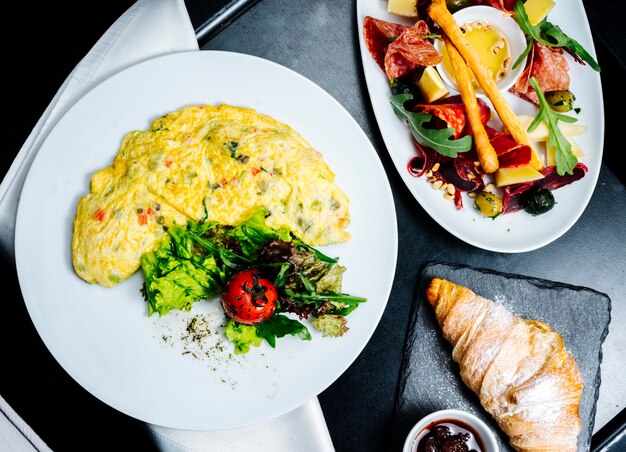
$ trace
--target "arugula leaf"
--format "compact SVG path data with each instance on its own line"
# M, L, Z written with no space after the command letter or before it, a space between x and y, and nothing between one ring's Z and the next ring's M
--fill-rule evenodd
M431 148L441 154L455 159L459 155L457 154L469 151L472 146L472 137L469 135L455 140L451 138L455 132L453 128L441 129L427 129L422 125L432 120L432 115L419 112L410 112L404 108L404 102L414 99L412 94L399 94L390 97L393 110L398 117L407 121L409 125L409 129L416 140L420 145Z
M285 336L288 334L300 337L303 340L311 340L311 336L309 330L303 324L284 315L278 314L274 314L273 316L256 326L256 334L260 337L265 339L272 348L275 348L276 338L280 338Z
M577 121L577 119L554 111L550 107L535 77L531 77L529 81L530 85L535 89L539 102L539 112L528 128L528 132L533 132L543 119L549 130L548 136L547 147L555 150L556 171L560 175L569 174L573 174L573 169L578 160L571 150L571 145L563 135L558 125L559 120L565 122L572 123Z
M558 26L551 23L545 19L540 23L535 26L531 25L522 1L518 0L514 7L515 19L526 34L532 38L524 52L520 56L511 68L515 69L529 52L532 47L533 40L550 47L563 47L567 49L583 61L590 65L595 71L600 72L600 67L594 59L584 48L580 43L566 35Z
M305 304L314 304L318 306L325 301L328 301L332 303L343 303L357 306L360 302L366 302L367 299L362 297L358 297L343 293L314 293L316 292L308 293L297 293L290 289L285 289L285 294L292 300Z
M541 25L541 31L544 37L553 43L552 47L564 47L568 49L582 60L589 64L595 71L600 72L600 66L588 52L584 48L580 43L566 35L558 26L544 20L544 21Z

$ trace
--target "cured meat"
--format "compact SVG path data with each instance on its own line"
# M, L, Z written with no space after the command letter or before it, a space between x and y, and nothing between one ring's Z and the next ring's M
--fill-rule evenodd
M509 13L513 12L516 0L472 0L471 3L473 5L484 5L493 7Z
M434 150L428 147L421 146L417 141L413 140L416 147L417 155L410 160L407 165L407 169L410 174L415 177L420 177L426 173L434 164L441 161L443 156Z
M431 35L428 25L423 20L419 20L411 27L406 29L389 45L385 58L385 70L389 79L405 76L409 74L419 67L424 66L434 66L441 62L442 56L425 36Z
M532 159L532 149L527 145L520 144L513 140L511 136L504 132L497 132L489 127L488 134L490 138L490 142L498 157L499 166L503 168L524 166L529 165Z
M385 70L384 59L388 48L391 41L395 40L408 27L404 25L390 22L374 18L370 16L365 16L363 23L363 34L365 45L375 61L379 65L382 70Z
M457 190L455 190L454 199L455 207L458 211L463 207L461 191L472 192L482 190L485 186L481 175L477 170L476 166L473 164L473 160L468 158L463 155L459 155L458 157L447 161L441 165L439 173L445 182L454 185Z
M442 59L441 55L430 41L425 37L431 34L428 25L422 20L416 22L413 26L409 27L366 16L363 25L364 42L369 52L377 63L385 72L390 80L406 76L423 66L433 66L439 63Z
M460 95L456 95L451 97L440 100L430 104L417 104L414 108L415 111L420 111L427 114L432 114L443 123L441 128L448 128L450 127L455 129L454 140L467 133L466 128L467 122L467 118L463 102ZM477 98L480 116L483 125L486 125L490 118L491 114L491 109L484 100Z
M538 106L538 99L534 90L529 84L530 77L534 76L542 90L545 92L568 89L570 85L570 80L568 63L563 55L563 49L551 47L535 42L531 51L527 66L522 74L510 91L522 98Z
M558 175L554 166L548 167L542 171L544 178L536 181L513 185L505 187L502 199L503 209L503 214L515 212L523 209L524 207L521 202L521 197L523 193L534 187L547 189L552 191L581 179L587 173L588 169L584 164L579 162L575 165L572 175Z

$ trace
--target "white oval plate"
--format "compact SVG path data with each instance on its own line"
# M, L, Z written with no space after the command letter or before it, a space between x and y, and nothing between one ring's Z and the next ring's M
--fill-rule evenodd
M19 202L15 245L18 275L26 306L35 326L50 352L74 379L97 398L132 417L158 425L189 430L217 430L244 426L263 421L290 411L319 394L339 377L361 352L375 330L385 308L394 277L397 255L397 225L391 189L377 153L358 124L338 102L310 80L280 65L252 56L220 51L195 51L156 58L122 71L91 90L64 115L46 139L30 169ZM368 298L366 302L348 316L349 332L340 338L324 338L310 326L313 337L309 343L291 335L277 340L276 350L264 344L245 355L231 356L233 345L223 339L219 325L224 320L219 302L197 302L190 313L174 313L162 318L147 317L147 309L140 292L144 277L139 272L112 289L86 283L74 274L71 262L72 223L79 198L88 192L90 175L111 163L126 132L146 129L154 118L187 105L222 103L250 107L292 126L319 151L336 174L336 180L351 199L351 239L346 243L322 248L331 256L337 256L346 268L343 291ZM187 323L196 315L210 323L212 333L200 344L185 336Z
M571 90L576 95L576 106L582 109L579 115L577 124L589 126L586 133L573 138L586 155L582 161L589 169L588 173L580 180L554 191L556 206L550 211L535 218L522 211L498 217L494 220L482 217L473 207L473 201L465 195L463 199L464 208L458 212L451 201L444 199L441 191L433 190L425 177L415 178L407 172L407 163L416 155L413 140L406 124L395 116L389 102L391 94L387 77L368 52L363 39L362 24L365 16L411 25L414 21L387 13L387 0L357 0L356 18L363 69L374 113L388 151L399 174L419 204L439 225L458 238L477 247L495 252L513 253L530 251L551 243L569 230L583 213L592 195L598 178L602 160L604 129L604 114L600 76L588 66L577 64L567 52L565 56L570 66ZM595 57L595 50L582 0L574 0L566 2L558 2L547 18L580 43ZM507 92L504 96L518 115L536 115L537 109L531 104Z

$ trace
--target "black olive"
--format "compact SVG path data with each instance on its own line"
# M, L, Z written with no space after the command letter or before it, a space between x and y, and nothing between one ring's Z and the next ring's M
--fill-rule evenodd
M521 203L525 210L527 212L532 215L539 215L549 211L554 207L555 201L553 194L549 189L534 187L523 193L520 199Z
M470 6L470 1L468 0L446 0L446 5L449 11L453 13L465 7Z

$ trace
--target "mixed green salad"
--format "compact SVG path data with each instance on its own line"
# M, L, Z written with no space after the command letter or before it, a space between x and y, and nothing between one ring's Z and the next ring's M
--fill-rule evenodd
M145 277L143 293L148 305L148 315L165 315L174 310L189 311L195 302L210 299L219 294L228 320L224 330L225 337L235 344L235 353L247 353L251 346L259 346L264 339L271 347L275 347L276 339L291 334L306 340L312 339L309 329L300 321L306 319L325 336L341 336L348 330L346 316L367 299L341 293L342 278L346 268L338 264L337 260L304 243L285 227L276 231L267 225L265 219L269 212L262 208L245 222L236 227L222 225L215 222L189 222L185 225L177 225L168 230L169 240L164 240L158 249L142 256L141 267ZM298 319L287 316L286 312L297 314Z

